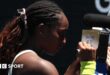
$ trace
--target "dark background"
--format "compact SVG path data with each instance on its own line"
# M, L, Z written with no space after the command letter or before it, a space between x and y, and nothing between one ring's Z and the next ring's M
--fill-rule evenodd
M81 35L81 30L83 26L82 20L84 15L88 13L94 13L107 14L105 13L101 13L96 9L95 4L95 0L54 0L64 11L69 20L70 25L67 36L68 40L67 46L59 52L59 55L58 53L54 59L53 57L53 62L59 70L60 73L63 73L68 65L72 62L75 57L77 45L78 41L80 41ZM0 3L0 28L2 29L6 22L13 17L16 13L16 9L24 7L28 7L27 6L37 0L1 0ZM104 6L105 6L109 3L105 3L104 0L101 0L101 4Z

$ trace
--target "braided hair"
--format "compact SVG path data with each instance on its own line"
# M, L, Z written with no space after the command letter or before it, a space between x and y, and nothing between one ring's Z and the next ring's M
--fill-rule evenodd
M22 16L16 16L18 17L14 17L11 21L8 22L0 33L0 56L1 54L0 59L0 63L4 62L6 63L10 63L14 57L20 50L23 44L23 42L21 41L24 37L25 28L24 23L23 19L22 21ZM43 22L46 25L50 27L54 25L57 25L59 17L58 19L58 16L55 14L60 14L62 12L62 8L61 10L58 5L53 2L49 0L39 0L37 1L29 6L29 7L26 8L27 23L27 27L28 35L32 35L33 34L35 29L34 29L36 25L38 25Z

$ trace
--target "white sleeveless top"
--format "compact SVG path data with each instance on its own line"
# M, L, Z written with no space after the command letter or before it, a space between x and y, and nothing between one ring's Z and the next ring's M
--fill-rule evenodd
M13 65L16 59L23 54L29 52L31 52L35 54L36 53L32 50L25 50L20 52L15 56L15 57L12 62L12 66ZM13 71L13 67L11 67L8 72L8 75L12 75Z

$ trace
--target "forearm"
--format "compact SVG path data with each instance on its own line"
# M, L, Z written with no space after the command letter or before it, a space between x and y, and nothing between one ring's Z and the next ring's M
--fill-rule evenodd
M79 75L80 65L80 61L78 57L77 58L77 59L70 64L66 71L64 75Z
M96 49L92 47L91 48L91 44L90 46L89 44L85 42L81 42L80 44L79 42L80 50L79 54L80 60L80 66L81 64L80 69L80 75L94 75L95 74L96 66Z

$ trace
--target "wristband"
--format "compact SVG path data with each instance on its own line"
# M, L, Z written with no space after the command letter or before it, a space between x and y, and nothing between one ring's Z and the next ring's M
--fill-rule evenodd
M81 61L80 65L81 63L80 71L80 75L94 75L95 74L96 66L96 62L94 61Z

